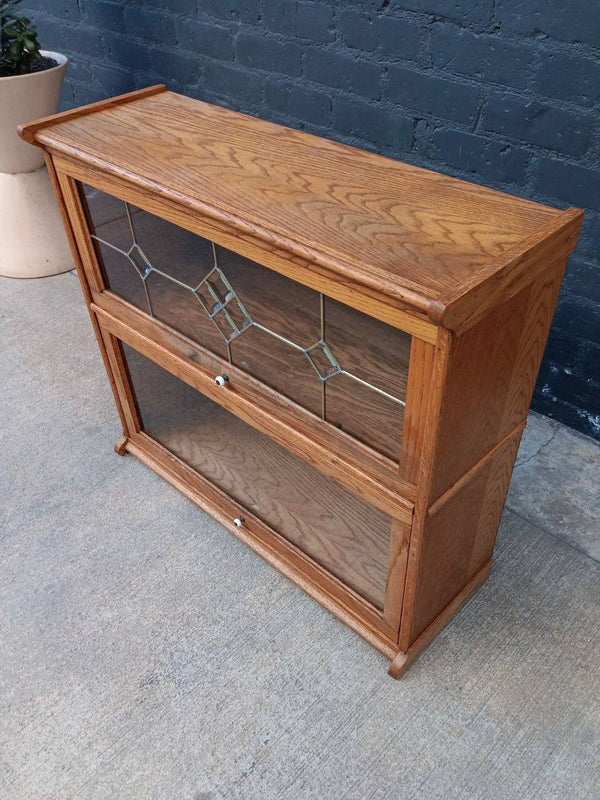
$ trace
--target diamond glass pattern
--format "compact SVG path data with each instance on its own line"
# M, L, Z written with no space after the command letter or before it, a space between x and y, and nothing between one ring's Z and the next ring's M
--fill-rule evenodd
M152 269L152 266L142 250L137 243L134 243L127 252L127 257L139 273L141 277L145 279Z
M304 351L306 356L318 375L320 380L324 382L335 375L343 372L343 370L325 341L321 339Z
M219 265L216 247L212 242L213 264L203 279L195 286L186 284L153 265L147 257L137 241L133 220L128 204L124 203L132 241L128 249L124 250L94 234L90 234L94 240L122 254L133 267L143 283L150 316L154 316L151 300L147 285L147 278L153 272L192 293L218 330L227 345L229 360L231 361L230 343L252 327L256 328L284 343L291 348L304 354L314 370L322 387L322 418L326 419L326 383L337 375L343 375L396 403L405 407L405 401L383 390L377 386L344 369L335 356L325 338L325 327L323 294L320 295L321 317L321 338L307 348L254 320Z
M222 271L216 264L197 287L193 290L208 315L213 321L228 344L238 336L249 326L253 324L253 320Z

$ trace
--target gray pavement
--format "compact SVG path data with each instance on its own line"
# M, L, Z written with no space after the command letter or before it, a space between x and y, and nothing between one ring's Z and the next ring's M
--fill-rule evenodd
M146 800L298 799L373 800L496 798L597 800L600 796L600 537L598 527L600 449L595 442L532 414L519 455L489 581L399 682L388 679L384 659L139 462L111 451L120 429L76 277L69 274L32 282L0 279L0 484L0 799L5 800Z

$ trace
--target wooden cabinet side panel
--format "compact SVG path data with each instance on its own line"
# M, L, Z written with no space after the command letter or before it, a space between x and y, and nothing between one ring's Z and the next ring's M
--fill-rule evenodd
M444 502L430 509L422 522L421 540L422 544L418 571L415 577L416 589L414 602L401 644L406 648L419 637L491 557L521 434L520 429L476 469L468 480Z
M544 352L567 263L565 258L553 271L539 279L531 288L528 313L524 324L518 351L512 374L501 424L501 431L508 431L525 419L529 409Z
M550 327L565 266L564 260L545 273L541 278L499 307L479 323L462 334L453 338L435 451L435 463L429 501L436 500L526 418Z
M491 556L518 445L527 414L565 268L564 257L539 279L459 336L451 334L445 350L437 355L441 366L433 370L431 405L418 480L399 644L404 652L465 586Z

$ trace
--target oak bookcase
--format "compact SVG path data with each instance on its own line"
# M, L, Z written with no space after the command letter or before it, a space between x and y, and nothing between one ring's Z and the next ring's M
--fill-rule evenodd
M488 576L499 521L568 255L575 246L583 212L553 209L171 93L156 86L24 125L20 135L44 149L87 303L124 430L115 450L132 453L211 515L390 659L390 675L399 676Z

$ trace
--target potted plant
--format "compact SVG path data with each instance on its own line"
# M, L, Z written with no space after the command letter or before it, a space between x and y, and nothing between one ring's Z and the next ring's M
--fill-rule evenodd
M18 125L56 112L68 60L63 54L40 50L36 29L29 20L17 12L21 0L0 0L0 242L0 274L15 277L39 277L72 269L72 262L44 163L43 152L21 140L17 132Z

